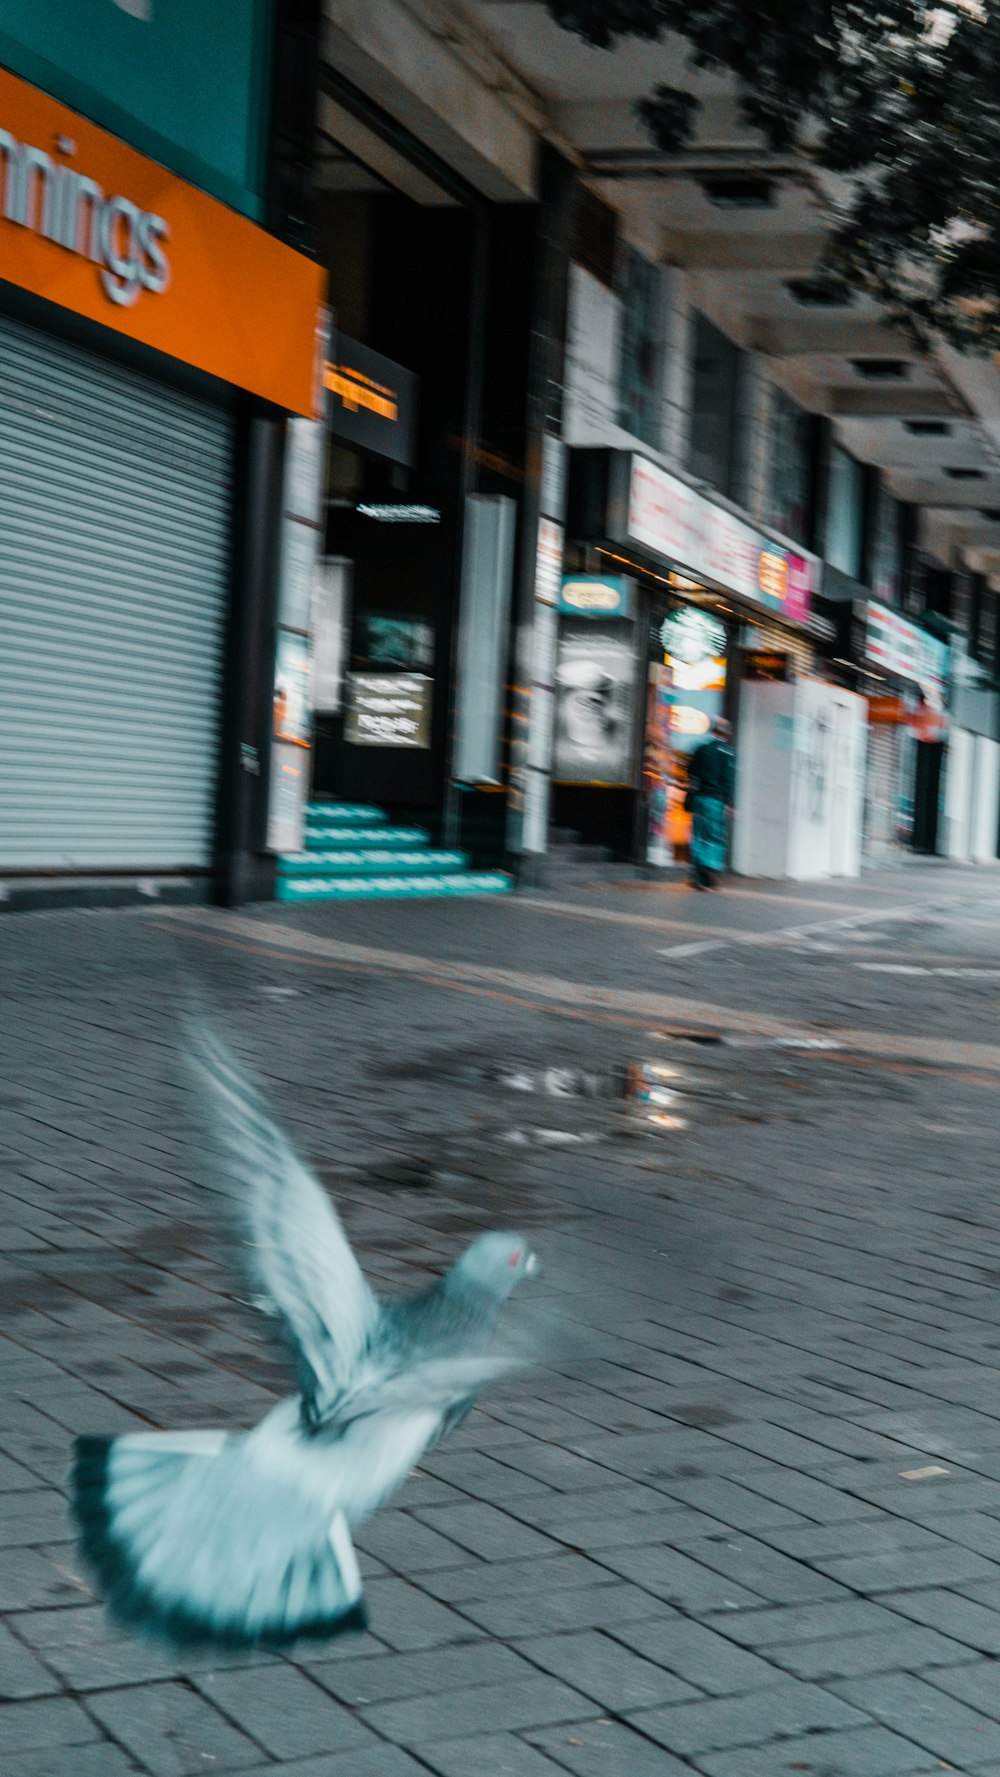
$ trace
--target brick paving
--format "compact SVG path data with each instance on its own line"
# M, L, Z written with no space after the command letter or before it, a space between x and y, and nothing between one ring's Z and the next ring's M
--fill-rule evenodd
M0 922L6 1016L0 1040L0 1270L6 1338L0 1350L0 1771L13 1777L183 1777L206 1770L322 1777L671 1777L912 1776L951 1768L978 1777L1000 1772L1000 1215L995 1184L1000 1068L996 1031L998 877L929 866L790 894L758 886L712 898L597 881L491 904L18 915ZM289 1385L283 1358L227 1265L209 1148L180 1061L180 1014L195 992L232 1044L264 1075L285 1122L331 1189L376 1287L416 1288L486 1225L525 1227L545 1261L544 1279L512 1300L511 1317L534 1332L543 1361L482 1405L357 1538L372 1621L368 1634L277 1656L174 1652L110 1626L75 1553L65 1513L64 1478L72 1436L141 1427L252 1423ZM628 1066L658 1065L659 1104L624 1098Z

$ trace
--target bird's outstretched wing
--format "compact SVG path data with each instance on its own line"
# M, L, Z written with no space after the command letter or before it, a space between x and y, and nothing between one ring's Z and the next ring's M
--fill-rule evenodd
M207 1111L223 1142L233 1186L234 1209L245 1238L244 1261L253 1284L282 1318L294 1342L299 1361L299 1378L309 1419L316 1419L329 1410L349 1381L378 1321L379 1307L355 1259L329 1197L279 1129L262 1098L226 1047L203 1023L189 1026L191 1062L203 1090Z
M282 1645L304 1636L329 1636L366 1625L361 1582L346 1517L302 1482L301 1463L268 1467L255 1460L246 1439L215 1432L130 1434L116 1439L79 1438L72 1475L73 1511L80 1528L82 1549L101 1581L110 1613L139 1631L176 1643L211 1643L235 1646Z

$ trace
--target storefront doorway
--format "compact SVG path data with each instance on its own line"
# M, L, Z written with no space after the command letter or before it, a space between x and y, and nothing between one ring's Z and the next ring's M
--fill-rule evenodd
M689 763L694 751L708 736L713 718L727 712L730 673L731 631L721 619L692 605L677 604L655 612L649 629L650 651L647 676L643 785L646 814L645 862L660 868L688 861L692 818L686 807Z
M568 531L580 564L634 577L640 618L634 626L638 673L636 766L626 794L632 814L629 857L657 869L687 862L692 820L685 806L690 760L697 748L709 735L713 718L722 715L733 724L738 762L740 739L740 685L744 671L783 677L812 670L814 651L809 632L812 597L819 580L819 562L804 551L750 525L647 458L631 452L577 447L571 454ZM565 806L558 785L553 810ZM608 844L596 827L588 837Z
M859 661L858 687L867 697L868 729L863 841L866 860L887 863L902 849L934 854L940 841L939 808L942 779L942 739L947 726L944 709L948 651L941 642L891 608L869 600L855 614Z

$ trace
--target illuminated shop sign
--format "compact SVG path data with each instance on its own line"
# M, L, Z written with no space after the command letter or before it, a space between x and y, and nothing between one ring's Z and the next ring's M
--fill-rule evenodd
M725 655L728 635L722 622L699 609L683 607L670 613L662 622L659 633L661 645L665 654L689 667Z
M755 649L747 652L744 657L742 677L753 680L775 682L785 682L794 676L794 664L788 654L779 650Z
M398 421L398 399L395 390L375 382L350 366L327 363L324 369L324 386L340 400L347 411L355 413L364 408L392 422Z
M710 726L710 717L707 711L689 705L673 704L670 710L669 725L673 732L688 737L701 736L708 733Z
M418 378L402 366L340 333L332 339L329 359L325 364L323 381L327 392L329 429L333 437L375 455L409 467L413 462Z
M806 624L819 584L820 564L816 557L776 541L644 457L632 455L628 474L627 539L723 588L774 611L799 624Z
M579 575L562 578L558 610L575 615L601 617L627 617L631 615L632 581L622 576Z
M758 562L758 585L761 593L783 605L788 596L790 572L788 554L775 546L768 546L760 551Z

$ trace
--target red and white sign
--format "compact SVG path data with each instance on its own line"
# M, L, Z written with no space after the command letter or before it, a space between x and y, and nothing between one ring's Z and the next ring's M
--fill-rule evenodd
M549 518L543 516L539 521L534 592L536 600L547 605L554 605L558 603L563 571L564 533L562 525Z
M867 601L865 653L868 659L894 676L911 680L920 686L930 704L943 709L948 666L948 647L891 608L874 601Z
M812 599L819 589L820 565L816 557L780 543L706 498L649 460L633 454L631 461L628 521L629 538L686 570L800 624L808 620Z
M918 741L933 743L943 740L948 730L948 718L945 712L923 701L908 717L907 726Z

